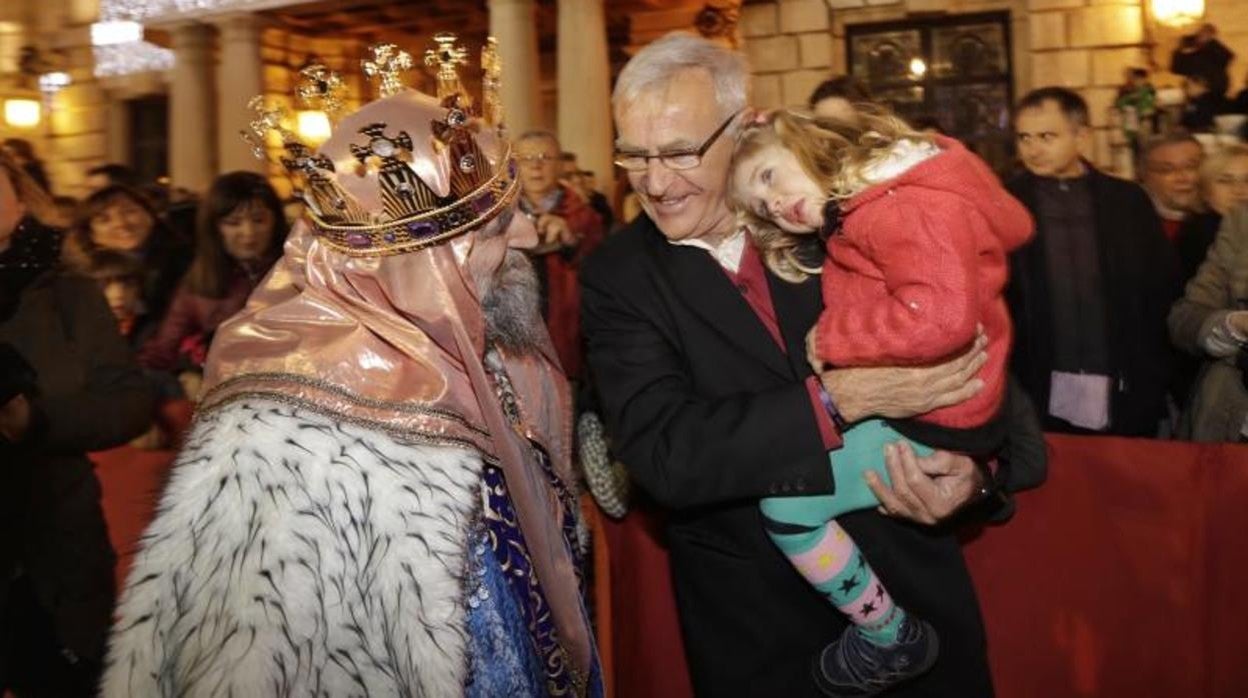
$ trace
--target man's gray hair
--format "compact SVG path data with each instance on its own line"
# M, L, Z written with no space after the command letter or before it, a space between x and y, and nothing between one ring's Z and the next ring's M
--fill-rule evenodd
M558 137L552 132L547 130L531 130L523 133L513 141L518 144L523 141L543 139L552 142L557 148L561 148Z
M1189 143L1194 145L1201 149L1203 159L1204 150L1200 142L1187 130L1180 128L1176 128L1162 134L1154 136L1145 140L1141 147L1141 158L1143 162L1148 163L1154 151L1162 147L1176 144Z
M717 103L724 118L747 107L749 96L749 77L747 61L741 53L685 32L673 32L649 44L632 57L619 74L612 97L613 110L617 113L644 93L656 91L664 87L681 71L699 69L707 72L712 81Z

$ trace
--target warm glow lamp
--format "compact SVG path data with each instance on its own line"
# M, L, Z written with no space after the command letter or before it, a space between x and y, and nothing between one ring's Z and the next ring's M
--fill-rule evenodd
M33 128L39 124L41 116L41 106L39 101L33 99L15 98L4 100L4 115L5 121L9 126L17 128Z
M1205 13L1205 0L1152 0L1152 13L1158 23L1166 26L1178 28L1189 25L1201 19Z
M297 112L296 132L307 143L317 145L327 140L332 134L330 122L326 113L319 110L305 110Z

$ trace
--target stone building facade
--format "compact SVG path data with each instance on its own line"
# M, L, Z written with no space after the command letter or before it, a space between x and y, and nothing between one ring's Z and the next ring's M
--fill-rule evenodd
M612 176L609 86L613 75L633 51L670 30L695 28L705 7L719 8L730 25L721 37L746 52L752 64L756 102L765 107L802 104L820 80L851 70L853 36L864 27L950 22L960 17L998 16L1009 35L1009 85L1012 98L1040 85L1059 84L1079 90L1090 102L1096 135L1089 157L1102 166L1126 175L1109 108L1126 66L1153 67L1158 86L1178 84L1164 69L1184 29L1162 27L1151 17L1151 0L745 0L493 0L480 4L433 1L441 8L472 7L480 22L450 18L474 50L488 33L498 36L507 72L505 100L514 132L535 128L555 129L565 144L608 185ZM36 128L14 128L0 119L0 136L30 139L47 163L58 194L81 195L84 170L103 162L126 162L134 156L136 139L152 137L134 117L135 104L166 105L168 172L173 184L202 191L215 173L232 169L267 169L283 192L290 188L281 171L254 159L237 135L250 117L244 105L251 95L264 92L273 102L290 105L298 71L312 56L345 73L350 104L373 96L358 67L368 42L362 34L306 31L275 19L275 14L294 6L333 6L321 0L232 0L181 4L201 9L168 13L146 23L146 40L173 52L173 69L98 78L90 28L114 0L6 0L0 4L0 100L17 96L45 99L44 118ZM1248 67L1248 15L1241 0L1207 0L1206 20L1218 26L1222 38L1239 56L1231 69L1233 89L1242 88ZM47 67L68 72L72 84L53 95L40 96L31 74L21 74L24 46L35 46ZM395 28L387 34L384 24L369 35L394 40L416 55L430 44L432 31ZM418 69L410 78L418 85L430 78Z
M909 20L917 23L962 15L997 12L1008 13L1013 94L1015 98L1036 87L1056 84L1078 90L1089 103L1095 136L1089 157L1101 167L1129 176L1129 164L1112 121L1111 106L1126 67L1145 67L1154 71L1153 83L1160 87L1179 85L1179 78L1168 73L1169 59L1181 35L1193 28L1173 29L1156 23L1147 0L777 0L747 3L742 7L741 35L752 65L756 101L766 107L804 105L813 88L829 76L850 72L847 35L851 27ZM1241 0L1207 0L1206 18L1219 28L1220 38L1238 55L1231 68L1233 90L1243 87L1248 65L1248 14Z

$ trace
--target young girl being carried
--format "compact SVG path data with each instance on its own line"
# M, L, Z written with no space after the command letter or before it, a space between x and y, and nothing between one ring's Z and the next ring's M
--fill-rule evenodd
M935 628L899 607L835 517L879 505L863 477L869 469L889 483L883 460L883 445L908 438L922 454L936 448L979 456L993 454L1004 439L1004 401L1011 326L1003 292L1007 279L1007 254L1031 238L1034 225L1024 206L1005 191L991 169L954 139L920 134L888 112L862 108L852 123L783 110L760 118L742 133L733 157L732 197L766 264L780 278L795 282L820 272L825 310L807 338L807 355L817 373L829 367L923 365L945 360L972 345L981 326L988 339L987 360L978 375L984 388L968 401L899 422L867 421L849 428L843 448L829 454L836 489L832 496L768 498L761 505L768 534L804 577L853 623L815 659L815 681L832 696L870 696L924 673L936 662L938 643Z

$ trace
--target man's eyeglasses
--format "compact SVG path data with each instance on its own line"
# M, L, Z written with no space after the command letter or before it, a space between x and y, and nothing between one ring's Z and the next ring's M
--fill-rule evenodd
M1216 184L1227 186L1235 186L1237 185L1248 186L1248 176L1241 176L1237 177L1233 175L1225 174L1219 176L1214 180Z
M734 113L717 128L701 146L695 149L675 151L652 154L634 151L616 151L614 163L626 171L641 171L647 169L649 160L657 159L666 167L672 170L689 170L699 166L704 155L714 144L732 122L742 112L738 111Z
M543 162L552 161L560 159L558 155L552 155L545 153L530 153L528 154L519 154L515 157L518 161L526 163Z

